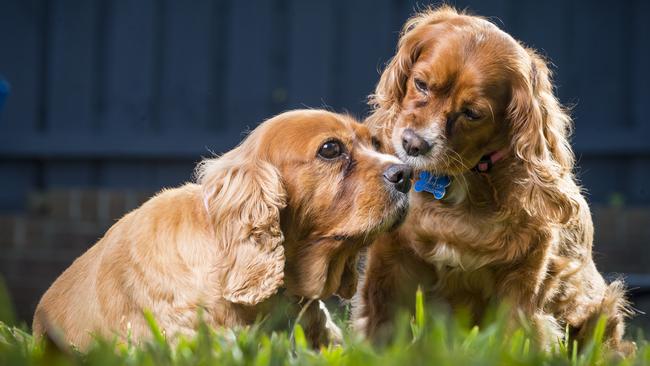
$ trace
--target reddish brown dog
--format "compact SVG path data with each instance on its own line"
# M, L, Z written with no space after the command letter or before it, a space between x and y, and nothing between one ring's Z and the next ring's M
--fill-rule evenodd
M434 299L448 303L455 309L467 308L478 322L489 303L505 301L532 323L538 340L545 346L563 337L565 325L569 327L571 336L582 341L589 335L600 315L607 315L606 340L612 348L626 352L633 350L633 345L622 341L627 311L622 282L606 283L592 261L592 222L589 208L573 175L574 157L568 141L572 121L554 95L547 65L535 51L525 47L485 19L460 13L452 8L444 6L421 12L409 20L404 27L396 54L383 73L371 101L373 112L366 122L389 150L416 169L450 177L452 182L441 201L428 192L411 193L411 209L404 225L396 232L382 235L370 249L365 280L354 312L357 326L372 338L387 335L395 313L401 307L412 309L415 289L419 284Z

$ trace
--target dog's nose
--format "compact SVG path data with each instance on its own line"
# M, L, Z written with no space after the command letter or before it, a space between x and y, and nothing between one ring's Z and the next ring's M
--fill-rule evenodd
M393 164L388 167L385 171L383 175L384 179L389 183L393 185L399 192L406 193L408 192L411 186L412 169L410 166L403 164Z
M402 136L402 144L404 149L409 156L413 156L424 155L429 151L431 147L427 141L410 128L408 128L403 131Z

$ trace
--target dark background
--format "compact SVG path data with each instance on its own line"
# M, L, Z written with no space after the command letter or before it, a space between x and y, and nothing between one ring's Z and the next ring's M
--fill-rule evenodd
M21 317L29 322L35 303L51 281L125 212L157 190L190 180L194 165L203 156L230 149L242 139L243 132L275 114L291 108L324 106L363 117L367 109L364 98L373 90L381 69L393 54L400 27L416 7L415 2L398 0L311 1L301 0L237 1L175 0L0 0L0 73L12 86L0 118L0 274L6 279ZM650 100L650 1L527 0L450 1L450 3L487 17L514 36L545 54L555 64L557 92L564 104L573 105L576 130L573 143L578 159L577 172L586 189L596 224L595 257L602 271L640 274L650 271L650 125L645 114ZM630 276L630 283L643 286L646 276ZM639 296L636 307L650 308Z

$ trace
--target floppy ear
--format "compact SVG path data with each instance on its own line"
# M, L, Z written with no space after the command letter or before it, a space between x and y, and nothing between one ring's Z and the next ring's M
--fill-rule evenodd
M527 57L523 57L513 85L512 99L508 109L511 131L512 150L525 165L529 176L521 182L525 190L524 201L524 208L532 215L545 217L554 222L564 223L578 211L578 203L573 197L579 194L576 186L572 183L574 158L568 139L571 132L571 119L554 95L550 72L545 62L533 50L527 50Z
M411 36L414 30L422 21L422 17L415 17L408 20L402 31L398 44L396 54L387 65L382 73L374 93L369 97L369 104L375 109L381 109L389 111L397 111L401 102L405 95L406 91L406 83L410 74L413 65L419 56L421 49L421 44L416 37Z
M425 40L426 36L419 34L422 26L431 25L456 17L460 15L458 11L449 5L443 5L436 8L432 7L427 7L423 11L419 12L407 20L402 29L398 43L396 55L391 60L383 72L377 86L374 94L370 96L370 105L376 109L380 108L389 110L393 108L397 108L401 102L406 92L406 84L413 65L419 56L422 48L422 44Z
M204 204L213 225L214 232L223 260L218 264L223 274L222 285L222 297L231 302L252 305L256 304L273 295L283 283L284 261L283 234L279 225L280 210L286 206L285 192L277 169L269 163L261 161L248 161L249 158L236 158L250 155L240 151L234 150L221 158L204 161L198 168L199 183L202 185Z
M339 288L337 292L337 295L344 299L351 299L356 292L358 281L358 276L359 278L357 267L359 255L358 254L351 257L346 261L344 270L343 271Z
M382 73L374 93L370 95L368 103L374 112L366 119L365 123L371 130L382 142L386 147L392 147L391 140L393 126L400 109L402 101L406 93L407 87L407 82L413 65L419 56L421 49L420 43L417 38L410 36L421 18L412 18L404 27L402 34L399 41L396 54L387 65Z
M396 54L387 65L382 73L374 93L369 96L369 104L373 110L372 115L367 118L366 123L373 131L381 137L384 142L389 142L392 130L392 125L400 109L401 103L406 93L408 79L412 68L421 53L423 44L426 40L426 36L421 34L422 26L431 25L460 15L452 6L444 5L437 8L428 7L407 20L401 32Z

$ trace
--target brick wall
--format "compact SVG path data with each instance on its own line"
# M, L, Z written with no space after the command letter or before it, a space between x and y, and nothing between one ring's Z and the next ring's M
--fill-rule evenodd
M127 212L137 207L151 196L150 192L89 190L62 190L30 194L28 201L28 210L25 214L0 216L0 274L5 278L20 318L30 323L37 302L46 289L73 260L94 244L115 221ZM615 208L599 206L593 208L594 220L596 229L594 255L600 270L604 272L641 273L650 273L650 208ZM636 308L650 313L650 297L636 298ZM647 317L637 317L638 324L650 327Z
M63 190L31 194L28 199L28 209L25 214L0 216L0 275L4 277L15 305L18 317L30 324L34 309L40 297L54 280L80 255L97 241L116 220L127 212L137 207L150 197L150 193L126 191L78 190Z

